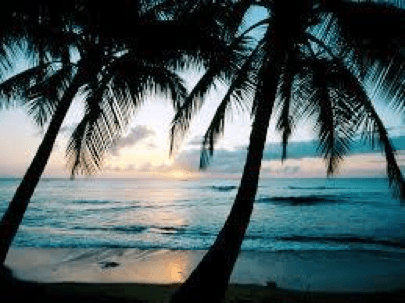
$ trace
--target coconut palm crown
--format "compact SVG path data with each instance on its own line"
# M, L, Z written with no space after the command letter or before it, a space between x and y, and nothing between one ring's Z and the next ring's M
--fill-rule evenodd
M214 65L207 70L190 94L176 115L172 125L172 145L175 150L189 125L191 119L201 106L204 94L216 79L223 78L224 70L228 71L230 82L228 90L221 102L203 139L202 146L201 167L205 167L213 153L215 143L223 132L227 114L231 112L232 104L244 103L251 108L253 121L246 162L235 201L224 225L210 249L186 281L173 296L172 302L220 302L223 298L247 228L250 220L259 179L260 169L270 118L276 119L277 130L281 132L283 148L282 159L287 156L287 144L291 134L300 122L308 120L314 122L314 130L319 139L319 151L326 161L328 175L333 175L341 161L350 151L350 145L358 133L371 142L376 140L381 145L387 159L387 174L394 194L404 200L404 179L395 158L395 150L390 141L387 131L374 107L373 100L378 95L399 108L403 108L403 101L397 97L402 94L403 86L400 80L403 76L402 35L391 33L392 48L386 52L381 40L361 36L363 31L354 32L348 24L359 14L372 7L377 14L388 12L397 18L396 27L405 25L403 17L404 9L378 2L325 1L307 0L297 1L270 0L266 1L251 1L251 5L259 5L268 10L269 17L257 24L266 26L265 33L251 50L241 53L236 46L243 36L236 36L228 46L229 60L222 66ZM370 17L365 13L363 23ZM369 91L375 89L371 100ZM394 66L393 62L402 62Z
M180 77L175 73L173 63L177 61L178 53L168 53L153 46L149 48L144 45L138 49L133 47L129 48L128 37L116 37L111 32L100 29L88 20L85 26L79 25L57 32L63 37L68 37L63 45L69 50L74 45L79 55L78 61L61 62L50 53L35 67L12 77L0 84L0 92L9 102L17 97L27 104L31 113L40 125L48 124L48 128L35 156L0 223L0 262L3 263L31 198L48 161L58 133L65 117L75 97L80 93L84 95L85 115L73 133L68 145L67 152L72 175L79 172L93 173L100 168L104 154L117 140L129 122L136 109L142 102L148 92L161 93L172 99L175 106L185 97L186 90ZM96 20L104 20L105 15L94 13L90 17L97 16ZM143 18L134 18L143 22ZM47 40L42 41L46 47Z

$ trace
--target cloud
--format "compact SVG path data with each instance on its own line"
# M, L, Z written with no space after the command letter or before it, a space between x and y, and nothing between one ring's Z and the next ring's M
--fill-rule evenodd
M273 175L288 175L293 176L299 174L325 174L326 171L325 166L317 149L318 143L315 141L308 141L304 142L293 142L289 143L287 151L287 160L283 163L281 162L282 148L281 143L271 143L267 144L264 153L262 169L262 174ZM206 171L207 173L220 174L241 174L246 160L247 150L247 146L241 146L237 149L233 150L215 150L212 160ZM198 171L200 162L200 149L188 149L177 155L174 164ZM358 159L364 157L367 164L370 161L376 161L366 155L379 154L381 149L373 149L367 144L365 144L361 141L355 141L347 157L354 156ZM405 136L391 138L392 142L397 150L405 150ZM386 160L382 159L377 161L383 162ZM397 161L402 161L399 157ZM364 168L367 169L368 165Z
M202 144L203 140L203 136L197 136L195 137L189 141L188 141L186 146L189 148L196 149L201 149Z
M153 167L151 163L149 162L147 163L146 163L138 168L137 167L137 171L142 172L149 172L153 170Z
M197 176L197 170L191 170L187 167L182 166L174 163L170 164L166 164L154 165L149 162L140 165L136 167L133 165L126 165L122 166L114 165L116 166L110 165L104 168L105 172L114 174L115 175L135 175L139 177L167 178L193 177Z
M287 149L287 159L297 159L317 157L322 157L317 149L319 143L316 141L307 141L305 142L292 142L288 144ZM360 140L356 140L352 144L348 155L365 154L372 153L381 152L381 149L377 143L374 149L368 144ZM264 160L277 160L281 159L282 151L282 147L281 143L268 143L266 147L264 154ZM405 150L405 136L399 136L397 137L393 137L391 141L394 147L398 150Z
M143 175L154 174L159 175L167 175L173 172L179 171L191 173L195 173L200 172L204 174L211 175L234 177L241 175L245 164L247 152L246 146L233 150L220 149L215 151L210 165L203 171L199 171L200 157L200 149L188 149L178 153L171 164L159 164L157 165L152 162L145 162L136 166L132 165L109 167L106 170L117 173L117 172ZM325 163L317 151L317 142L313 141L290 143L287 155L287 161L281 162L281 143L267 143L262 164L262 171L261 175L264 177L278 176L293 177L310 176L314 177L326 175L326 168ZM351 152L339 168L337 175L384 175L385 169L385 161L378 150L373 150L367 145L360 142L354 143ZM132 139L124 138L126 142L121 146L127 146L135 144L154 133L144 128L138 128L139 134L133 130L130 134L135 134ZM391 140L398 150L405 150L405 136L403 137L396 137ZM398 163L402 166L405 162L405 155L398 153Z
M111 153L114 156L119 156L119 153L121 149L134 146L140 142L141 141L147 138L155 135L155 132L147 127L148 126L138 126L133 129L130 132L127 136L120 139L114 148L112 148Z
M262 168L262 173L264 174L277 175L294 175L300 172L301 168L300 163L292 164L284 164L280 162L272 161L263 161ZM301 162L296 160L295 160L294 162Z
M78 124L68 124L70 125L65 125L60 128L59 133L62 134L70 134L76 129L77 125Z
M132 172L136 171L136 169L134 165L130 164L131 165L126 165L125 167L113 166L106 166L104 169L104 171L109 172Z
M204 171L208 173L221 174L232 174L239 173L242 171L246 156L246 150L215 150L212 159L211 157L211 162L208 166ZM185 150L175 158L175 164L188 169L189 170L198 171L200 163L200 157L201 153L200 150Z
M157 147L157 145L155 143L151 142L147 144L147 147L150 149L156 149Z

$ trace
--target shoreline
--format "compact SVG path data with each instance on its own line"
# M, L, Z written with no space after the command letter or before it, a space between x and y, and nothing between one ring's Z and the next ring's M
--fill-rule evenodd
M126 302L130 300L134 302L167 302L176 288L180 285L203 256L206 251L182 251L96 248L92 249L58 248L41 249L37 248L12 248L6 262L12 276L0 275L0 301L18 300L33 301L43 301L52 300L62 302L69 302L73 300ZM402 254L355 252L350 251L330 252L242 252L233 272L224 302L331 302L388 302L405 300L405 264Z
M364 293L389 292L405 289L405 254L358 251L315 251L250 252L242 251L235 266L230 283L240 285L255 285L259 287L268 287L268 285L275 285L280 288L295 291L328 292L339 293ZM119 248L80 248L12 248L6 260L5 265L12 270L14 277L21 280L44 283L127 283L162 285L180 284L185 280L207 251L146 250Z

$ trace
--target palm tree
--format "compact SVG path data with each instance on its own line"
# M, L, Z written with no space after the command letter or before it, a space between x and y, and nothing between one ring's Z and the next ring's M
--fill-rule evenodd
M8 250L22 220L25 211L48 161L59 130L75 96L80 92L84 92L86 96L85 100L86 112L82 122L78 126L69 142L68 151L73 175L80 171L93 172L100 167L103 155L107 149L115 143L122 130L128 123L135 108L139 106L146 92L162 93L170 96L176 105L186 93L181 79L176 75L171 67L178 57L176 53L170 56L167 52L156 50L154 46L150 48L144 45L135 49L136 35L130 39L126 36L117 38L110 31L102 26L94 28L87 26L82 30L77 26L66 33L75 37L75 45L80 55L80 60L73 64L67 64L70 68L66 74L64 69L57 73L38 79L37 74L58 63L50 60L3 83L0 88L4 96L12 97L16 95L26 98L34 111L39 112L40 121L45 122L51 116L48 128L33 160L22 180L0 223L0 263L4 263ZM106 15L95 14L90 17L99 17L98 24L86 21L85 25L104 25ZM49 102L41 103L36 101L48 99ZM55 78L60 85L54 88ZM144 22L149 20L137 19ZM140 41L146 43L145 38Z
M46 0L38 0L31 3L17 0L4 11L4 18L2 18L1 37L2 48L6 50L2 52L2 61L16 57L21 53L36 66L10 78L2 82L0 86L0 91L6 106L15 105L12 101L24 96L25 101L29 112L37 123L42 126L47 123L50 115L60 118L65 108L58 108L58 98L70 80L73 70L73 65L71 64L70 51L73 45L69 31L70 25L70 12L74 11L68 2L62 9L66 9L64 13L60 13L58 7ZM21 183L12 202L4 215L0 224L0 264L4 263L8 250L15 235L31 196L39 179L34 176L41 175L50 152L46 156L46 146L53 139L48 134L54 134L56 139L58 127L51 122L46 136L39 150ZM42 168L38 163L44 164Z
M253 96L253 122L246 161L240 185L233 205L226 221L214 243L193 272L172 297L172 302L220 302L223 298L247 228L250 220L258 184L261 163L270 118L278 113L277 127L283 138L283 158L285 158L288 139L296 124L302 119L314 118L320 142L319 149L327 162L327 175L333 174L339 163L348 152L354 136L359 131L368 138L375 138L382 144L387 160L387 173L394 192L404 198L404 179L396 162L394 149L390 142L387 132L364 87L384 83L382 90L387 95L402 94L403 85L397 82L403 75L402 69L388 65L394 59L403 62L401 54L401 41L389 38L397 43L393 54L385 54L375 47L382 46L378 40L373 48L366 45L359 32L357 36L352 35L343 22L339 24L342 11L348 11L347 16L351 16L352 9L373 7L380 11L389 7L380 3L360 3L348 5L346 1L295 1L293 11L289 1L271 0L252 3L263 6L271 12L270 17L264 22L268 24L266 32L253 51L233 72L232 82L213 119L204 137L201 166L205 165L212 155L214 144L223 130L226 112L230 110L232 101L244 101L243 97ZM201 79L176 115L172 129L172 143L178 144L176 135L180 130L180 140L192 116L200 106L202 92L229 67L229 61L225 67L212 66ZM392 15L397 16L405 12L389 6ZM402 107L403 101L391 98L395 103ZM390 76L383 73L394 74Z

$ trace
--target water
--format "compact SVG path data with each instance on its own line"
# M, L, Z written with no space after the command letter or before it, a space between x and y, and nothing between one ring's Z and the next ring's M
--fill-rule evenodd
M223 224L232 204L237 190L239 180L211 179L182 181L129 179L111 180L76 180L48 179L41 181L30 204L18 233L13 243L13 247L93 247L192 250L208 249ZM352 250L403 253L405 244L405 207L392 197L386 179L263 179L260 183L252 219L242 249L248 251L299 251ZM19 183L18 179L0 179L0 215L4 212Z

